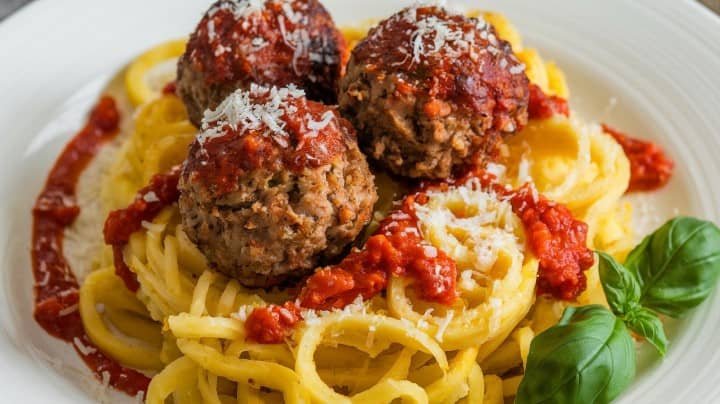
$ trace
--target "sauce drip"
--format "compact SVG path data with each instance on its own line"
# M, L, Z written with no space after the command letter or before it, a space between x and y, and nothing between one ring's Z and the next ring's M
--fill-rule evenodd
M35 301L34 318L50 334L71 344L99 380L108 377L110 386L134 396L146 391L150 380L142 373L124 367L98 350L91 342L84 329L78 308L79 296L79 284L63 254L63 238L65 229L73 223L81 211L75 200L77 182L81 174L99 150L102 144L114 138L118 134L119 112L114 100L104 95L93 109L86 125L65 147L49 174L44 187L37 199L33 209L32 262L34 279Z
M557 96L552 96L545 94L541 88L533 83L529 85L530 92L528 108L528 119L548 119L557 113L569 117L569 106L567 100Z
M142 229L143 221L151 221L162 209L178 200L179 196L178 183L181 170L179 166L175 166L167 173L153 175L149 185L141 189L132 203L126 208L111 212L105 222L104 231L105 242L113 247L113 257L116 274L122 279L129 290L135 292L139 289L139 284L136 276L128 267L123 258L123 248L129 242L131 234Z
M631 137L607 125L603 124L603 130L614 138L622 147L630 162L631 174L628 191L651 191L662 187L669 181L672 175L674 167L674 162L664 151L661 147L652 142Z
M161 93L164 95L176 95L177 93L177 83L175 80L168 82L162 89Z

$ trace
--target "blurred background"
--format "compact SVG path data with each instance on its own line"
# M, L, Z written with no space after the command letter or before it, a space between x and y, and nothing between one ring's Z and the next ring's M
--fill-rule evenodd
M0 21L24 5L32 1L33 0L0 0ZM720 0L698 0L703 4L708 7L716 13L720 14Z

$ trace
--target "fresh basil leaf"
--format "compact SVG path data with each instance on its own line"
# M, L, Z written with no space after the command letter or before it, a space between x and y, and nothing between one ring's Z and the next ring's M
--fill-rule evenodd
M515 404L554 403L558 404L583 403L608 403L617 397L631 382L635 373L635 354L634 343L624 323L603 306L593 305L576 308L570 307L566 309L559 323L535 337L531 345L524 377L519 387Z
M656 314L640 305L641 295L641 285L632 273L608 254L598 251L599 263L599 273L602 285L608 302L613 312L621 318L630 329L650 342L663 357L666 353L668 342L664 332L663 324Z
M669 221L649 236L628 255L625 265L635 276L641 287L641 295L640 302L642 306L673 317L678 317L705 300L714 287L720 273L720 229L710 222L688 217L678 217Z
M599 273L603 289L609 305L613 312L618 316L622 316L635 310L638 308L641 295L641 289L639 283L631 272L616 261L608 254L598 251L597 253L599 260Z
M660 355L664 356L667 350L668 341L664 331L663 324L656 314L649 310L644 308L640 308L627 314L624 319L626 325L635 333L643 337L652 345L656 348Z

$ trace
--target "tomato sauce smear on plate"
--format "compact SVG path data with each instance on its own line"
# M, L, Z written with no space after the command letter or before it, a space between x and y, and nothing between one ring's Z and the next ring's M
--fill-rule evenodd
M85 331L78 308L79 298L79 284L63 253L63 241L65 229L71 225L81 212L76 200L76 186L81 174L100 149L103 144L113 139L119 132L120 115L113 97L104 96L94 107L86 124L65 147L55 163L33 208L33 227L31 256L34 279L35 301L34 318L50 334L70 343L99 380L106 380L110 386L134 396L147 390L150 379L138 371L121 366L118 362L104 354L91 342Z

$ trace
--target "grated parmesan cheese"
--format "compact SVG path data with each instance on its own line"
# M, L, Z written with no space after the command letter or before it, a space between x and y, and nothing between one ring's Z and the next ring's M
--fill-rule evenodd
M77 337L73 338L73 342L75 346L82 355L87 356L96 352L98 351L93 347L91 346L87 346Z
M526 68L525 64L521 64L515 65L509 68L508 71L512 74L520 74L524 72Z
M326 128L335 117L335 114L331 111L326 111L322 116L320 121L313 121L311 115L308 119L308 123L307 126L311 131L318 132Z
M264 128L264 134L273 138L283 147L287 147L285 127L286 123L281 117L296 112L297 108L291 105L288 101L306 96L305 92L292 85L280 88L275 87L269 88L253 84L249 91L239 89L226 98L216 109L205 111L202 124L202 132L196 137L201 145L210 139L225 135L224 129L226 126L235 131L259 130ZM257 101L261 98L265 101Z
M154 191L151 191L143 195L143 200L149 203L154 202L159 202L160 200L157 195Z
M142 221L141 223L142 227L146 229L150 232L157 233L162 233L165 229L165 224L157 224L147 221Z
M531 164L527 158L525 154L523 154L518 165L518 179L520 183L532 183L532 178L530 174Z
M499 199L495 193L484 191L476 178L462 185L441 192L435 191L428 192L428 202L422 205L416 203L414 206L421 234L433 234L433 246L447 253L456 262L472 263L472 271L461 273L460 286L470 290L474 287L472 281L473 272L479 275L492 268L500 252L509 248L522 251L524 247L523 243L519 243L514 231L519 225L519 220L515 214L509 201Z
M454 310L448 310L446 316L442 320L438 326L437 332L435 335L435 339L440 342L442 342L446 331L453 318L454 314Z
M208 12L208 16L212 17L218 12L222 10L227 10L233 12L235 18L240 19L245 18L264 9L265 7L265 0L232 0L226 1L212 7Z
M263 48L269 45L269 44L264 38L260 37L257 37L252 39L251 43L255 51Z
M419 319L417 324L417 328L422 329L427 329L429 326L428 320L431 318L431 315L434 310L433 308L428 308L423 314L423 316Z
M443 49L449 54L455 53L460 50L468 49L471 45L465 39L463 30L451 29L446 22L441 20L434 16L427 16L416 22L416 28L410 38L414 63L420 63L423 56L427 56L439 53ZM426 41L430 41L433 47L426 47Z
M429 258L433 258L437 257L438 253L437 249L433 246L429 245L427 245L423 247L423 252L425 256Z
M504 165L495 163L488 163L486 167L486 171L491 174L493 174L497 179L501 181L505 176L507 169Z
M472 278L473 273L472 270L465 270L461 272L460 280L459 284L461 288L466 290L470 290L474 289L475 285Z
M377 327L373 324L369 326L366 341L366 347L370 348L371 347L373 346L374 342L375 333L377 329Z
M79 307L77 303L67 307L60 310L58 313L59 317L63 317L73 313L77 311Z
M254 310L254 306L247 305L243 305L239 307L237 312L230 314L230 317L240 321L245 322L250 313Z

